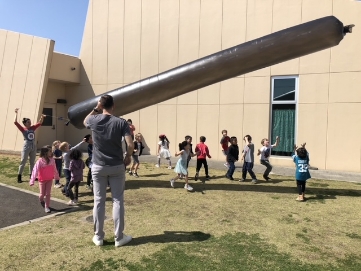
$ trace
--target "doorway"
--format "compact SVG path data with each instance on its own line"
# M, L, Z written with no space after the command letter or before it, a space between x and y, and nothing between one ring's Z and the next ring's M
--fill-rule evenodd
M56 118L56 104L44 103L42 114L45 114L46 116L44 119L42 126L39 129L39 133L37 143L37 148L39 149L44 146L47 145L52 145L53 141L57 140L56 139L57 130L56 123L57 125Z

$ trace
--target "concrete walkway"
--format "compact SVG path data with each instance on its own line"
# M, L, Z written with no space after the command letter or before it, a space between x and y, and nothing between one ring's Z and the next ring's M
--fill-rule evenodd
M332 180L352 182L361 183L361 173L345 172L338 171L320 170L310 170L311 176L316 179ZM274 166L271 174L279 175L284 176L290 176L294 177L295 173L295 168L290 168L284 167ZM224 170L226 173L226 168L223 161L218 161L211 159L207 159L208 165L211 172L212 167L213 169ZM157 157L154 155L141 155L140 158L140 163L145 162L155 165L157 161ZM264 172L265 168L264 166L260 165L257 160L254 168L254 172L261 174ZM189 165L195 168L196 164L196 159L192 158ZM177 157L171 157L172 165L174 167L178 159ZM241 170L242 163L238 162L236 165L236 172ZM163 158L161 162L165 164L165 160ZM235 176L240 176L239 174Z

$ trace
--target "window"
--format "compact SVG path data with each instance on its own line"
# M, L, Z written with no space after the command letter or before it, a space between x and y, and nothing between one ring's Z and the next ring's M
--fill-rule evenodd
M286 156L290 156L293 151L293 147L295 142L296 117L298 90L298 77L292 76L284 76L280 77L272 77L272 94L271 117L271 145L276 141L276 136L280 136L280 142L277 148L271 151L273 155Z
M43 108L43 110L42 114L44 114L48 116L46 117L45 117L43 121L42 126L53 126L52 119L53 121L53 109L51 108Z

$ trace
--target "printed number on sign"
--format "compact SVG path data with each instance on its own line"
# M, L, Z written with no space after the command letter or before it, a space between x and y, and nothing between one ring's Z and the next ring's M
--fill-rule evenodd
M299 169L299 172L307 172L308 168L308 165L306 164L300 164L298 165Z

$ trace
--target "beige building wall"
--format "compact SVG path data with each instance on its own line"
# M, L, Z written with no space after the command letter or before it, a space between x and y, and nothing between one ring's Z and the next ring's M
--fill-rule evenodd
M0 90L2 98L2 105L0 109L1 118L0 123L0 149L7 151L21 151L23 144L23 137L14 124L14 108L20 108L18 116L18 122L21 123L22 118L26 117L31 119L32 123L36 123L40 116L45 96L50 68L51 59L54 46L54 41L50 40L4 30L0 30Z
M272 76L294 75L299 77L296 137L297 144L306 140L312 166L322 169L343 170L359 172L361 168L361 141L356 138L361 131L359 115L361 98L359 87L361 83L361 4L355 1L343 0L225 0L140 0L124 1L110 0L98 1L90 0L81 53L80 84L76 86L66 86L65 93L70 105L90 97L159 73L210 54L292 26L325 16L334 15L345 24L355 24L354 33L348 34L339 46L272 66L212 85L132 113L122 117L132 119L137 131L142 133L150 154L156 154L158 135L165 132L171 142L171 152L174 153L186 134L192 135L195 144L201 135L206 136L213 159L223 160L219 144L222 129L228 129L229 135L237 135L242 146L241 138L247 133L253 136L256 147L260 147L260 140L270 135L270 118L271 80ZM66 137L75 142L87 131L69 127ZM274 156L271 161L275 165L292 166L291 158Z
M0 124L0 149L20 151L22 147L22 136L13 126L14 108L20 107L19 123L22 117L29 117L34 123L39 118L42 108L47 106L53 108L53 126L38 129L38 141L50 143L54 138L77 144L88 131L75 129L72 125L65 127L59 116L66 117L67 107L88 98L170 69L210 54L282 29L328 15L335 15L345 24L355 23L354 34L349 34L338 46L310 55L272 66L212 85L129 114L123 117L132 119L138 132L143 133L147 152L155 155L159 133L165 133L170 140L172 154L177 150L177 143L183 140L185 135L192 135L195 143L201 135L206 135L213 159L223 160L219 144L222 129L228 129L230 135L235 135L240 139L246 134L251 134L257 147L261 138L270 136L270 112L271 80L272 76L294 75L299 77L299 87L297 111L296 142L306 141L311 157L311 164L321 169L356 171L361 171L361 144L357 137L361 130L359 115L361 96L359 89L361 82L361 59L360 46L361 4L346 0L293 0L256 1L238 0L149 0L119 1L115 0L93 1L89 5L80 58L53 52L54 41L7 31L0 29L0 88L6 105L0 109L4 116ZM291 158L274 156L271 161L275 165L292 166ZM66 104L57 103L58 99L67 100ZM349 150L340 161L339 156Z

